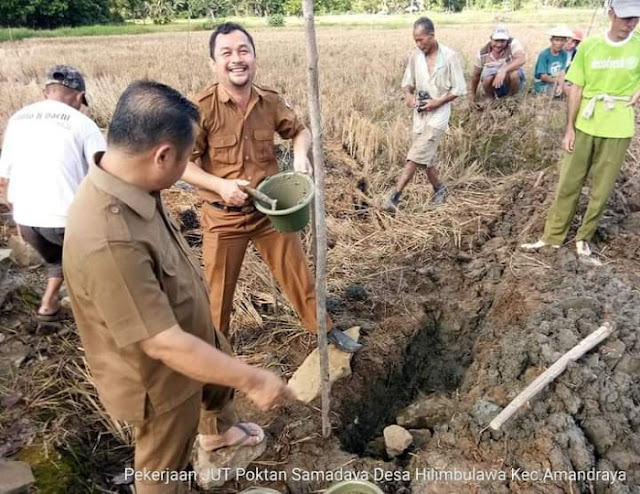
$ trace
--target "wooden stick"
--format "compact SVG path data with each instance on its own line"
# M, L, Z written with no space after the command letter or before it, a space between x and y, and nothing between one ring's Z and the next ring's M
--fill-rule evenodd
M565 370L569 363L577 360L613 333L613 327L610 322L605 322L602 326L581 341L574 347L566 353L522 391L517 397L492 420L489 426L493 430L498 431L504 423L524 405L533 398Z
M307 57L307 79L310 123L313 140L313 157L315 184L314 215L316 254L316 300L317 330L321 380L322 424L322 433L325 438L330 436L331 432L330 413L330 386L328 362L328 349L326 317L326 284L327 240L325 214L325 174L319 93L318 70L318 57L315 32L313 0L303 0L302 5L305 22L306 53Z

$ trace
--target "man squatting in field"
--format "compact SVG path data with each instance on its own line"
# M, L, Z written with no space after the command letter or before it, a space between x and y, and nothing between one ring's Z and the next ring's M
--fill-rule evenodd
M419 164L425 166L428 178L434 189L434 194L431 201L434 205L440 205L444 203L447 193L445 186L438 179L435 163L437 148L447 129L451 111L451 101L466 94L466 83L460 62L454 51L436 40L434 25L430 19L423 17L414 22L413 37L417 47L411 55L402 80L402 87L406 105L414 110L413 121L413 142L408 154L404 169L395 189L384 205L385 211L392 213L396 211L402 192L414 175Z
M210 45L211 66L219 81L198 93L194 99L201 112L195 149L183 177L185 181L197 187L202 198L203 252L206 276L211 292L210 301L214 326L226 336L229 331L229 323L235 288L248 243L254 244L308 330L313 333L317 330L315 285L298 233L276 233L267 217L255 209L243 187L249 185L255 188L264 179L279 172L273 138L276 131L283 139L293 139L294 170L304 173L312 172L308 156L312 136L286 102L274 91L253 84L256 72L256 53L252 37L241 25L225 22L211 34ZM328 339L340 350L352 353L362 347L337 328L332 329L328 319Z
M68 210L78 186L87 173L89 164L94 153L105 149L106 144L98 126L80 111L83 104L87 105L85 81L80 72L71 66L56 65L47 72L44 93L45 100L28 105L17 112L10 118L4 140L4 147L0 162L0 179L5 197L12 206L13 217L21 236L45 259L47 283L36 317L43 321L54 321L60 317L60 290L63 283L62 254L64 236Z
M577 253L584 256L592 255L589 243L595 232L624 161L626 152L635 131L634 106L640 98L640 35L635 31L640 15L640 0L613 0L609 9L610 27L604 34L592 37L582 42L565 78L572 83L568 101L568 123L563 142L567 155L562 166L553 204L548 214L543 236L538 242L521 245L524 250L536 250L548 245L558 248L565 241L579 201L584 182L588 174L593 174L589 203L575 238Z
M524 86L525 76L523 67L526 61L526 53L522 44L515 38L511 37L506 26L498 25L493 31L490 37L490 41L477 53L472 76L469 97L471 103L475 103L476 99L478 86L482 83L483 94L488 99L501 98L514 95Z
M131 84L119 99L109 127L106 153L97 153L69 211L64 248L64 269L74 314L85 353L101 401L111 417L133 424L135 433L134 463L136 494L176 494L188 491L183 477L157 478L156 472L182 472L187 467L197 431L200 447L219 451L215 457L219 467L236 468L229 462L240 447L255 460L265 435L257 424L239 423L233 408L234 388L242 392L261 409L270 409L291 394L283 381L270 372L249 366L232 357L226 337L215 330L209 309L208 290L199 266L175 223L168 217L159 192L170 187L181 177L194 147L199 117L197 107L178 92L162 84L146 81Z

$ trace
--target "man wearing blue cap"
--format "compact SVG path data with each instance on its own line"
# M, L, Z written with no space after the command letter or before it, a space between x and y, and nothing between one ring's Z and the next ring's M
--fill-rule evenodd
M565 240L575 214L583 185L588 174L593 175L589 203L576 237L576 250L580 256L591 256L589 242L593 236L620 171L628 148L635 131L635 119L633 107L640 98L640 36L635 30L640 18L640 0L612 0L608 13L610 20L610 29L602 35L587 39L580 46L566 76L567 80L573 84L568 97L568 123L563 145L568 154L562 167L554 201L548 215L542 239L534 243L522 245L522 249L533 250L547 246L559 247Z

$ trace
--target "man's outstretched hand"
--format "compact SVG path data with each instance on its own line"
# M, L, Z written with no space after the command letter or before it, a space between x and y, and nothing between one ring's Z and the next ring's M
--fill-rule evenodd
M261 369L254 369L255 375L252 380L250 387L244 391L248 398L255 403L257 407L264 411L269 410L288 401L292 401L296 399L294 393L287 387L286 383L272 372Z

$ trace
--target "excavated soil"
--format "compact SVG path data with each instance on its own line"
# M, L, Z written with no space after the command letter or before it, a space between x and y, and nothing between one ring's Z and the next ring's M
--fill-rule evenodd
M511 493L640 493L640 294L637 289L640 278L640 185L623 175L596 237L604 266L597 267L579 261L570 246L534 254L519 252L517 245L540 234L555 184L554 170L548 169L542 174L532 173L500 186L500 211L496 216L480 218L473 232L458 239L441 238L411 254L385 276L389 294L369 293L369 277L358 280L342 293L332 293L329 307L342 325L361 324L365 349L352 359L352 375L334 385L332 393L332 437L321 439L319 401L308 406L293 403L273 412L259 413L240 398L238 406L243 418L266 424L272 448L251 468L257 473L226 485L220 492L236 492L251 485L263 485L296 494L314 492L349 474L370 478L388 493ZM23 373L56 355L55 345L72 336L72 324L50 329L34 328L27 311L19 311L27 282L38 273L14 270L14 289L3 306L1 358L6 361L4 382L10 382L9 363ZM615 334L569 368L496 433L486 430L490 420L532 380L606 320L615 324ZM90 484L115 492L111 477L130 460L131 448L100 449L108 443L92 437L73 444L83 452L72 467L83 469L85 482L58 492L90 492ZM291 340L286 333L277 333L262 345L261 334L236 334L234 341L237 352L245 356L254 351L280 356L278 363L295 369L314 346L313 337L304 334ZM29 414L29 401L12 397L3 386L5 414L0 414L0 456L14 455L35 439L36 431ZM414 443L407 453L391 460L381 439L384 426L399 423L412 431ZM368 222L368 204L355 200L353 209ZM614 482L578 476L613 471ZM353 180L353 188L366 194L366 179ZM277 471L287 471L286 479L268 480ZM59 444L57 449L68 458L69 445ZM197 246L193 223L188 229L191 241ZM553 473L554 478L531 479L536 474ZM27 353L17 367L12 359ZM74 422L80 431L83 426L82 416ZM459 476L442 480L438 475ZM109 467L99 469L96 460Z

